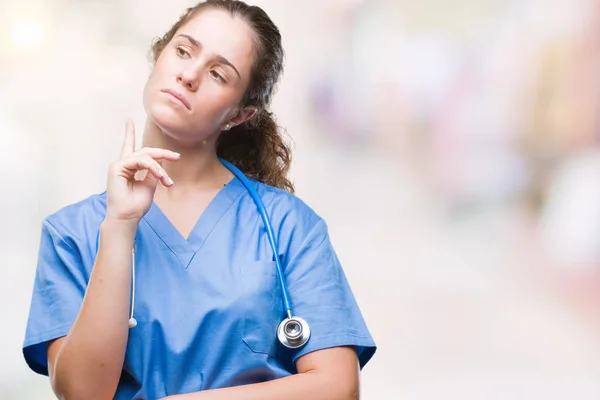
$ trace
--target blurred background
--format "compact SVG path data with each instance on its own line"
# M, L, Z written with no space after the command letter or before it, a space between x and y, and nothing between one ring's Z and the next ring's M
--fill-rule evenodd
M298 194L328 221L335 247L379 349L361 375L364 399L600 399L600 2L589 0L258 0L250 2L264 7L282 31L288 66L272 107L295 144L293 175ZM140 93L150 70L147 55L151 39L164 33L192 1L176 0L0 0L0 164L2 168L0 206L0 399L53 399L47 379L27 370L21 351L34 276L42 218L64 206L104 190L107 165L118 156L126 118L133 117L140 133L145 119Z

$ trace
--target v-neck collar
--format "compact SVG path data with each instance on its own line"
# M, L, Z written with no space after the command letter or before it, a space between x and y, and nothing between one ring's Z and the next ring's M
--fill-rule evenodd
M143 218L143 219L157 235L178 258L183 268L187 268L195 255L200 249L214 228L225 213L240 196L244 190L243 183L235 176L231 181L226 184L216 195L209 204L196 222L187 239L186 240L157 205L153 202L149 210Z

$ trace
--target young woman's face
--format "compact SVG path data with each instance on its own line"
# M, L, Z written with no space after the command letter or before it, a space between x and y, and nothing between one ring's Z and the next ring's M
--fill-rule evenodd
M201 12L191 19L178 30L171 41L167 44L158 58L144 89L144 106L150 119L167 134L180 141L190 143L198 142L224 129L227 123L240 124L252 110L240 110L239 105L248 85L255 52L253 40L254 33L243 19L235 17L224 11L207 9Z

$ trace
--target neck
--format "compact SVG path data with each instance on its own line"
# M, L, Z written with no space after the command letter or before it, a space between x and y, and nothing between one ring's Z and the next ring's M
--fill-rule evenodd
M218 185L222 182L231 179L232 175L227 168L222 165L217 156L216 151L216 141L217 135L207 139L201 143L188 144L178 141L166 134L155 124L149 119L147 119L142 140L144 147L162 148L177 152L181 154L180 159L175 162L163 161L162 166L175 183L175 187L182 188L205 187L207 186Z

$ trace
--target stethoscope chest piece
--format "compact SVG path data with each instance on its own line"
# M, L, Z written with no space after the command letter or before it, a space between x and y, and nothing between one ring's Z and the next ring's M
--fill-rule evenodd
M299 317L292 317L290 318L285 318L280 324L278 328L278 339L286 348L296 349L302 347L309 340L311 332L308 323L303 319Z

